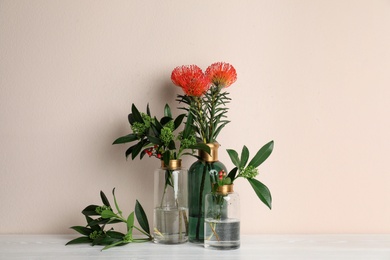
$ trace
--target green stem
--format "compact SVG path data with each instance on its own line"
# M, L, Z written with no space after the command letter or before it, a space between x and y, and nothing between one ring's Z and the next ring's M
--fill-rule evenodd
M170 170L166 170L166 174L165 172L166 175L164 176L165 182L164 190L161 201L160 205L161 209L163 206L163 202L166 194L166 190L168 185L168 180L171 179L171 172Z
M149 239L152 239L152 236L139 228L135 226L132 227L138 230L138 231L145 235L149 237Z
M200 139L201 137L206 144L207 139L206 134L206 133L205 129L202 127L207 127L204 123L203 118L203 114L202 103L201 105L202 100L200 98L196 98L195 101L196 107L195 111L196 115L195 115L198 120L197 119L199 126L198 126L200 133Z
M196 239L199 240L200 227L202 214L203 195L205 183L206 173L208 169L209 164L205 162L205 164L202 176L200 188L199 197L198 217L198 219L196 229Z
M212 231L216 238L219 243L220 241L220 239L217 233L216 232L215 228L217 224L218 223L214 223L214 228L213 225L211 222L209 224ZM211 235L209 239L211 239L212 235Z
M209 133L209 135L208 140L209 138L209 143L212 142L214 142L214 130L213 126L214 124L215 108L215 103L216 95L219 93L216 91L212 90L211 102L210 115Z

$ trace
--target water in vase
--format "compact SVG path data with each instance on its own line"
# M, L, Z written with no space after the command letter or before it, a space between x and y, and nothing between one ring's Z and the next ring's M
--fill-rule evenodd
M188 240L188 208L163 208L159 207L154 209L154 242L157 243L172 244L183 243Z
M205 234L204 245L207 248L220 249L224 250L225 249L236 249L240 247L240 221L237 219L230 218L222 220L219 220L211 218L206 218L204 225L204 230Z

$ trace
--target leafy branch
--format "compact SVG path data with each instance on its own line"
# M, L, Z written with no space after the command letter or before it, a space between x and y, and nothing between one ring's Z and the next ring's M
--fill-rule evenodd
M249 162L249 156L250 156L248 148L244 144L240 158L236 151L231 149L226 149L229 155L232 162L235 166L229 173L226 178L231 180L233 183L237 178L242 177L248 180L248 181L259 198L267 207L271 209L272 205L272 199L271 194L267 186L262 183L255 178L258 174L258 167L270 156L273 150L274 145L274 141L270 141L262 147L259 150L253 158Z
M149 107L148 105L145 113L141 113L133 103L132 106L132 113L127 116L133 133L117 138L112 144L119 144L137 142L125 151L126 159L131 155L132 161L139 155L141 160L146 154L150 157L153 156L163 161L167 165L169 164L169 160L179 159L183 155L193 155L195 149L200 149L209 153L210 149L208 146L202 143L198 143L194 135L193 118L191 114L187 115L181 114L175 118L172 117L172 113L168 104L165 105L164 110L164 116L159 120L151 114ZM183 122L184 118L187 118L184 129L176 135L175 132ZM180 145L177 147L175 141L179 141ZM191 150L191 152L184 153L185 150Z
M114 200L116 214L105 194L101 190L100 195L103 204L102 206L92 205L87 206L82 212L85 217L87 222L87 226L73 226L70 228L83 235L68 242L66 245L85 243L89 243L92 245L102 245L106 246L102 250L108 249L112 247L126 244L134 242L142 242L151 241L153 238L150 232L149 223L144 210L137 199L136 202L134 211L129 214L127 218L124 218L117 202L115 195L115 187L112 192ZM106 230L106 224L126 223L127 229L127 233L125 234L114 230L113 228ZM147 237L144 238L133 238L133 232L134 228ZM135 217L140 225L138 228L135 224Z
M213 85L208 90L202 97L183 95L178 95L177 101L185 104L189 107L180 107L178 108L187 111L188 115L192 115L194 117L193 124L198 140L205 143L212 143L218 141L216 140L221 130L230 122L225 118L228 111L227 103L230 103L229 93L220 91L223 89Z

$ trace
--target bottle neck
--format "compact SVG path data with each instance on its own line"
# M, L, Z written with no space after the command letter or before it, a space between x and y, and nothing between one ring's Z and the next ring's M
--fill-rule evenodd
M180 170L181 168L181 159L176 159L178 160L169 160L169 165L165 165L164 161L162 159L161 162L161 167L162 169L171 170Z
M198 153L199 157L201 157L203 161L208 162L213 162L218 161L218 149L220 145L217 143L207 143L206 145L210 147L210 154L202 150L199 150Z
M234 192L233 188L233 184L229 184L231 185L223 185L218 187L216 191L217 194L221 194L225 195L229 193L233 193Z

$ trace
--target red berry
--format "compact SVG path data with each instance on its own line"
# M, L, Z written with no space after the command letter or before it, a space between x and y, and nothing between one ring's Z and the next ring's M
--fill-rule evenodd
M224 170L221 170L219 173L219 179L221 180L224 178L222 177L226 175L225 174Z

